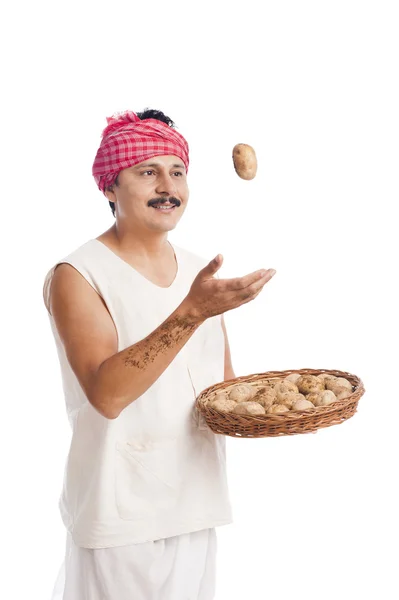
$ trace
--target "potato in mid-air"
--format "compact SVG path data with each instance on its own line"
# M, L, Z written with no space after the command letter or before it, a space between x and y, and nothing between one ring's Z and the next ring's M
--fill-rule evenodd
M255 152L253 148L249 145L240 143L234 146L233 151L233 161L235 169L240 178L247 180L252 180L256 176L257 168L257 161Z

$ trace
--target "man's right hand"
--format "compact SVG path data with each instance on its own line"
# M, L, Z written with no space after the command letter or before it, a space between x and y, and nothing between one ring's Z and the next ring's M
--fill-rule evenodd
M262 290L265 284L272 278L276 271L272 269L257 271L239 278L227 279L220 279L213 277L220 268L223 262L223 257L220 254L198 273L183 303L190 313L193 318L202 321L214 316L221 314L238 307L253 300Z

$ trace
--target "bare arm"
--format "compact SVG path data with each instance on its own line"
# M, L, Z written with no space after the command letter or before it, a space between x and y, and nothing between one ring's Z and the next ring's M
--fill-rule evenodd
M92 392L93 396L93 403L103 411L110 411L111 418L118 416L124 408L143 394L159 378L190 338L202 322L192 317L188 308L183 302L160 326L144 339L107 359L99 368Z
M237 307L255 298L272 275L269 270L264 274L257 272L240 278L225 280L215 280L213 275L220 266L221 261L211 261L196 277L187 296L176 310L156 329L143 340L119 352L115 326L103 300L78 271L68 264L60 264L54 272L51 288L50 308L70 365L91 404L104 416L111 419L115 418L131 403L143 394L162 374L196 330L206 319Z
M51 288L50 307L58 332L63 343L68 360L90 403L105 417L111 419L115 418L132 402L144 393L162 374L203 321L197 315L194 319L190 315L190 309L182 303L160 326L144 339L119 352L117 334L114 323L102 299L78 271L68 264L60 264L54 272Z

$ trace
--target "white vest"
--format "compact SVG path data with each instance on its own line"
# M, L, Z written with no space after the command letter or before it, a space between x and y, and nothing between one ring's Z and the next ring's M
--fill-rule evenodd
M77 545L89 548L100 548L146 542L232 523L232 515L227 483L225 437L212 432L194 408L195 397L205 388L224 379L224 338L220 316L207 319L196 331L157 381L140 397L123 410L117 419L111 420L102 416L89 402L69 364L53 318L49 312L50 322L59 357L67 411L73 433L65 468L63 488L59 504L63 522ZM178 274L170 288L163 288L152 283L98 240L92 239L55 264L45 278L44 299L48 311L51 279L57 265L66 262L76 268L103 299L115 324L118 336L118 352L143 339L158 327L178 306L187 294L195 276L209 262L172 244L178 264Z

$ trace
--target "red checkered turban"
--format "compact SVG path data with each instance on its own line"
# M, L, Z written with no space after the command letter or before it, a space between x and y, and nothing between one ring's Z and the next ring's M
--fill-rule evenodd
M184 137L171 127L161 121L151 118L142 120L133 112L127 111L122 114L107 118L108 126L103 130L102 139L93 164L92 173L99 188L102 192L114 183L120 171L156 156L165 155L175 155L182 159L187 172L189 163L189 152L188 145Z

